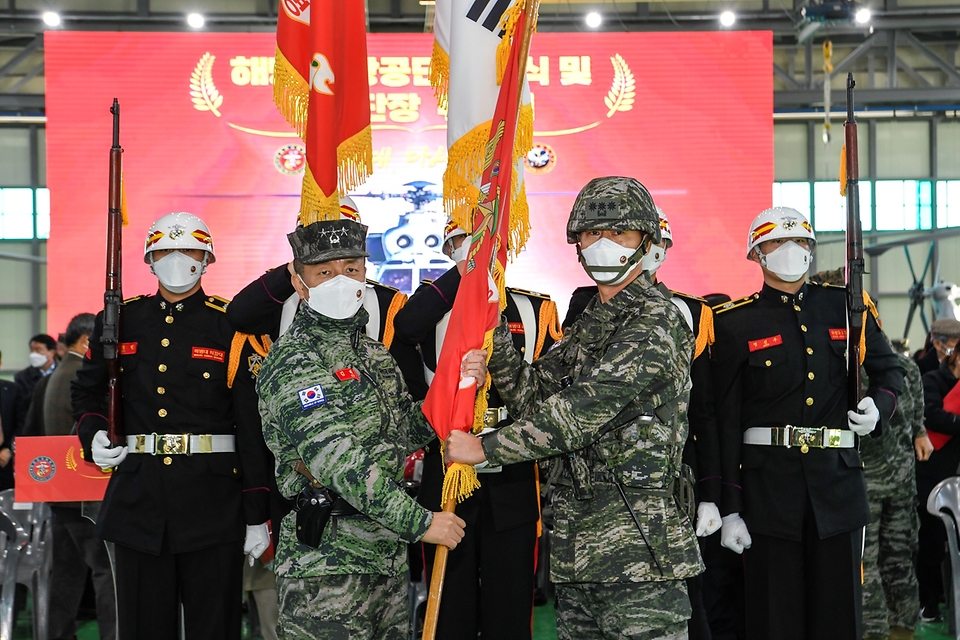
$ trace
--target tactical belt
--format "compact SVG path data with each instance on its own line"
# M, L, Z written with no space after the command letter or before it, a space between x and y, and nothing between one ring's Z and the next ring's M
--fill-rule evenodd
M360 513L357 509L337 494L331 491L332 494L335 498L330 513L331 516L345 516L354 515ZM302 460L298 460L295 471L308 480L314 488L320 489L325 488L311 473Z
M508 419L509 416L506 407L497 407L495 408L488 408L484 415L484 428L494 428L501 422Z
M832 429L825 427L816 428L787 425L783 427L756 427L747 429L743 435L743 444L791 447L799 447L804 454L811 448L852 448L856 446L855 434L851 431L843 429Z
M150 433L127 436L127 445L130 453L157 455L190 455L200 453L227 453L236 451L235 435L224 435L164 434Z

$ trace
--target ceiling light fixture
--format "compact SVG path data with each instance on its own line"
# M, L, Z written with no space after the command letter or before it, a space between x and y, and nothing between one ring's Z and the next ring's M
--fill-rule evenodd
M596 12L589 12L585 17L585 22L588 27L592 29L598 28L602 23L602 17L600 13Z
M721 25L725 27L729 27L733 26L736 21L736 16L734 12L729 10L721 12L719 19Z
M42 14L42 20L47 26L54 27L61 25L61 18L59 14L53 11L47 11Z
M187 23L190 27L195 29L199 29L203 27L205 23L205 19L201 14L197 13L189 13L186 19Z

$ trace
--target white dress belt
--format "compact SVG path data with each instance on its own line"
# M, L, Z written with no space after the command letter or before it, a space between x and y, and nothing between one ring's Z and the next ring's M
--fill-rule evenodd
M127 444L130 453L135 453L155 455L174 455L179 454L190 455L198 453L228 453L236 451L235 435L183 434L160 434L152 433L126 436Z
M841 429L830 429L826 427L814 428L788 425L783 427L756 427L745 430L743 434L743 444L791 447L800 447L804 452L811 447L818 448L853 448L856 444L855 434L851 430Z

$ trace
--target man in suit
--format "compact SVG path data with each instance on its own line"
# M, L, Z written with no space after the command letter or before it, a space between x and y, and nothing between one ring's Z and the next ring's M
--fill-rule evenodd
M848 411L847 382L847 317L845 288L805 283L816 238L807 219L795 209L776 207L759 214L748 232L747 257L761 266L764 284L760 292L715 308L715 338L712 373L723 475L721 544L744 556L747 639L752 640L861 639L861 587L860 558L863 527L871 520L862 465L856 439L878 431L890 419L903 386L904 371L881 333L874 313L866 314L864 364L872 386L855 411Z
M56 358L57 341L47 334L39 334L32 337L29 341L29 357L30 366L20 371L15 374L15 382L21 386L29 404L36 386L40 379L51 374L57 365Z
M0 380L0 435L0 491L14 487L13 467L13 444L15 436L20 433L24 425L27 408L27 402L24 390L17 383L4 380ZM0 363L2 363L2 354L0 354Z

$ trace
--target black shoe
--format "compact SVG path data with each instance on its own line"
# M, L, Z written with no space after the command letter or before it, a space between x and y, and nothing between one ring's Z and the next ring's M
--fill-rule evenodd
M940 613L939 605L924 605L921 610L921 621L926 622L942 622L942 617Z

